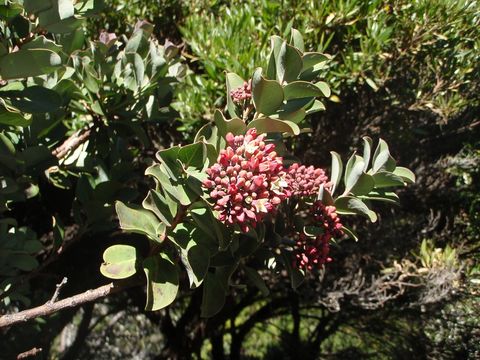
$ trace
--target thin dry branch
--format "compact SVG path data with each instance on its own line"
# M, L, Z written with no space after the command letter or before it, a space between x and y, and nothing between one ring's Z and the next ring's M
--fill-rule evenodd
M44 350L41 348L37 348L35 347L27 351L21 353L17 355L16 360L25 359L29 357L34 357L42 352Z
M56 156L58 159L62 159L69 153L77 148L86 141L89 137L91 132L91 128L87 128L89 129L84 129L77 132L72 135L68 138L59 146L52 151L52 155Z
M47 316L64 309L73 308L99 299L140 284L140 279L134 278L135 279L112 282L106 285L101 286L95 289L91 289L84 292L53 303L49 301L42 305L37 307L22 311L18 313L4 315L0 317L0 328L11 326L20 323L28 321L41 316Z
M56 289L52 297L49 302L50 303L54 303L58 298L60 294L61 288L67 283L68 279L67 277L64 277L60 283L56 285Z

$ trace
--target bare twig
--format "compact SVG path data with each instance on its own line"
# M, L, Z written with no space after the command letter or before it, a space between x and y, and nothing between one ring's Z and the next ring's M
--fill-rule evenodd
M27 351L21 353L17 355L16 359L18 360L20 359L24 359L33 356L35 356L42 352L44 350L41 348L37 348L35 347Z
M72 135L68 138L59 146L52 151L52 155L53 155L60 159L64 158L68 153L76 149L88 139L91 133L91 128L87 128L89 129L84 129L77 132Z
M57 301L58 298L62 287L67 283L68 279L67 277L64 277L60 283L56 285L56 289L52 297L49 302L51 304Z
M0 328L6 327L31 320L38 317L50 315L61 310L76 307L85 303L91 302L118 292L130 287L135 286L140 284L140 278L134 278L132 279L112 282L106 285L101 286L95 289L88 290L83 293L52 303L50 301L40 306L19 312L15 314L8 314L0 317Z

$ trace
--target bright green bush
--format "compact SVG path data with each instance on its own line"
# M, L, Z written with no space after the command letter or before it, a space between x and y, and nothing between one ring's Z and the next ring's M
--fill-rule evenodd
M149 125L154 127L168 119L172 120L176 114L170 106L174 84L185 75L185 67L179 62L178 48L171 44L160 45L151 35L154 26L145 22L138 23L131 36L104 33L93 39L85 38L84 18L97 10L91 2L45 2L29 1L4 3L0 9L0 31L3 35L0 44L0 145L0 177L2 186L0 195L1 227L1 254L2 291L10 290L6 302L23 296L11 287L20 273L32 271L38 266L37 256L41 251L51 257L63 243L63 221L72 222L70 215L85 233L113 228L110 222L113 201L119 199L129 200L135 197L135 192L127 185L135 179L134 171L138 166L131 162L138 157L141 150L130 146L131 139L136 139L146 148L152 142L147 134ZM74 204L52 205L54 209L68 208L62 214L54 210L43 218L46 223L39 230L52 229L52 222L57 236L46 243L40 242L30 224L39 220L15 215L24 202L38 204L47 201L58 202L46 195L53 187L75 193Z
M430 323L426 332L418 301L434 294L439 303L463 290L459 269L467 264L470 294L475 294L478 266L475 169L463 167L462 155L450 170L459 180L432 190L425 185L432 177L427 172L434 160L407 157L403 151L421 154L436 150L434 144L415 138L398 154L414 163L424 187L401 193L409 207L391 208L399 199L390 189L414 182L412 172L395 164L383 139L374 147L371 139L363 136L363 148L342 164L341 156L332 152L331 184L323 184L317 193L285 200L270 195L254 202L259 224L246 228L243 214L229 224L223 196L211 193L217 159L232 141L229 132L241 135L251 128L268 134L264 141L274 145L290 175L300 174L323 178L322 171L291 166L306 148L323 154L325 141L334 137L344 152L364 129L340 125L334 109L350 109L349 100L369 101L385 113L393 108L440 115L433 120L447 121L468 105L470 111L477 103L478 5L473 1L425 1L386 3L378 1L262 1L226 3L221 1L89 1L0 1L0 240L0 296L3 300L1 314L48 301L64 273L71 279L61 295L66 297L106 283L100 273L113 280L115 291L125 285L146 285L147 292L131 289L105 301L100 307L87 305L75 314L70 311L1 333L7 355L18 354L22 345L42 341L46 349L68 323L78 326L77 340L90 331L102 339L115 338L114 350L90 338L83 350L84 358L122 356L117 345L129 340L129 348L150 348L145 342L155 342L154 351L163 356L222 355L240 358L242 343L256 348L245 355L261 357L297 356L336 352L338 356L378 353L384 356L423 354L433 342L436 350L457 328ZM434 232L440 219L424 216L432 206L431 196L438 196L444 208L448 206L458 232ZM355 243L322 226L319 210L326 210L349 238L369 240ZM389 135L397 144L413 133L428 130L406 127ZM324 117L336 125L310 134L308 127ZM420 259L408 253L427 237ZM369 228L348 216L358 215L377 223ZM363 106L352 107L354 121L364 120ZM330 243L337 260L324 269ZM456 245L464 238L470 244L466 255ZM433 183L441 182L445 173L434 168ZM179 43L184 35L185 47L158 39L169 37ZM366 132L376 134L379 126L375 119ZM458 341L477 320L471 317ZM245 209L252 211L253 196L246 198ZM462 318L472 315L470 302L467 311L458 312ZM469 149L467 158L478 158L478 151ZM118 314L107 323L102 320L111 312ZM451 280L438 286L439 274ZM308 209L315 203L315 224ZM475 126L467 125L450 133L455 134ZM388 113L385 121L400 126ZM270 205L283 200L275 213ZM279 190L276 177L270 190ZM320 112L330 105L334 113ZM74 343L63 356L78 348ZM336 243L323 235L332 233ZM108 329L113 320L116 334ZM325 155L311 160L321 163ZM457 217L458 203L464 211ZM333 107L328 101L344 102Z
M245 78L233 72L226 73L227 113L215 110L214 121L202 126L191 144L170 146L157 152L155 161L142 153L156 140L148 132L174 117L170 104L174 92L172 85L185 75L185 67L180 61L178 47L169 42L162 46L152 36L153 26L145 21L137 22L131 37L102 31L97 39L86 39L81 18L96 10L91 3L45 2L10 3L3 5L2 31L5 35L0 63L2 106L2 213L2 237L9 240L2 243L2 296L6 305L17 299L26 300L18 290L21 272L33 271L39 265L36 258L42 250L48 252L46 263L65 245L62 218L78 227L78 234L98 234L115 229L113 203L122 229L143 235L148 249L134 243L116 244L105 249L100 272L113 280L126 279L144 272L147 286L147 310L159 310L171 304L177 296L180 281L179 262L185 267L191 288L203 287L202 316L211 317L221 310L229 292L230 278L240 269L266 296L268 289L257 270L288 271L294 289L298 287L308 271L317 271L328 259L329 241L347 234L356 239L354 232L341 223L337 215L362 215L374 223L378 216L371 208L371 202L396 203L399 197L389 189L415 182L411 170L397 166L385 142L380 139L374 151L372 140L364 136L363 156L352 154L344 168L340 155L332 152L332 167L329 180L322 169L300 167L278 155L290 156L283 140L307 131L304 118L326 108L320 99L331 95L328 85L317 78L331 57L322 53L305 51L303 36L292 27L289 41L271 36L268 60ZM49 200L40 187L42 180L50 187L75 193L64 214L51 213L53 234L39 242L34 233L43 229L18 225L29 217L14 216L19 203L31 198L41 203ZM138 171L145 162L150 165L144 172L156 181L140 206L125 204L135 200L139 186L133 186ZM205 63L206 70L218 66Z
M475 91L478 87L478 80L475 76L478 70L479 36L478 22L479 8L477 1L405 1L386 5L383 1L359 1L355 0L329 1L286 1L281 4L271 1L238 2L232 7L220 6L212 13L205 9L188 15L180 30L190 47L189 53L200 63L205 74L191 85L208 83L207 89L212 89L211 80L221 85L224 71L233 70L241 74L251 69L253 57L238 55L265 51L265 39L270 33L287 34L292 25L305 34L306 49L330 53L334 57L322 74L331 87L334 95L331 100L338 101L346 91L354 91L365 84L375 90L383 89L390 101L406 107L431 110L446 119L465 107L468 102L476 101ZM219 91L212 91L204 98L190 97L191 91L182 96L190 109L189 113L206 113L200 109L222 101ZM237 54L226 58L225 53Z

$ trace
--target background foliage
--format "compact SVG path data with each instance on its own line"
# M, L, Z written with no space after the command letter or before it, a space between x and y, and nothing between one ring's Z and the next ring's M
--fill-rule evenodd
M214 117L214 108L225 105L225 71L234 71L246 79L267 55L270 35L288 35L292 26L303 31L306 49L329 53L334 57L320 73L333 90L325 111L309 118L312 133L303 135L292 145L303 162L326 167L330 162L328 150L335 150L345 156L358 147L360 135L385 138L399 161L416 172L417 184L401 193L401 208L379 208L380 220L375 226L353 221L347 224L358 232L361 242L340 242L332 251L333 262L322 277L305 283L299 294L286 290L282 283L272 285L270 302L254 291L235 290L229 300L236 307L207 322L194 315L200 300L189 292L164 313L139 315L146 299L132 292L9 331L1 338L8 352L14 355L31 347L40 333L44 352L68 358L118 358L131 353L141 358L174 356L182 348L197 348L201 357L292 358L301 353L346 358L404 358L475 358L479 356L479 280L478 113L479 2L475 1L312 1L265 1L227 3L220 1L109 1L104 2L78 1L73 14L60 21L44 16L37 32L33 22L9 10L12 2L0 3L2 42L0 76L11 63L20 71L35 71L29 66L22 67L22 52L45 48L49 55L41 76L2 84L0 97L2 204L0 267L3 291L16 281L20 284L4 298L5 309L15 309L47 300L63 275L70 279L63 294L73 294L101 282L98 268L103 250L120 239L131 242L131 236L111 233L114 200L139 200L149 187L140 177L157 149L194 138L195 131ZM62 158L57 169L55 151L65 138L79 131L91 131L90 141ZM32 31L36 37L17 52L15 62L4 61L2 48L12 49ZM115 34L131 51L97 41L102 29ZM185 44L180 55L174 45L161 46L149 36L152 30L162 45L165 37ZM166 60L147 87L141 76L154 77L153 56ZM404 276L419 286L400 290L395 283ZM28 274L40 265L40 276L28 281ZM142 18L154 24L154 29L147 24L134 26ZM179 59L190 67L186 79ZM66 36L63 27L76 30ZM94 13L87 21L76 19ZM123 350L124 343L137 345ZM195 336L191 329L204 329ZM50 32L45 38L40 27Z

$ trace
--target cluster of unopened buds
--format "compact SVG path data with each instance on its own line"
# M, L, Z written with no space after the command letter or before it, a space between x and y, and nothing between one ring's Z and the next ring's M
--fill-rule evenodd
M328 179L323 169L296 164L291 165L288 170L284 170L282 157L277 155L274 144L265 142L265 134L258 135L255 129L249 129L245 135L234 135L230 132L226 136L227 148L220 150L216 163L206 170L208 177L203 183L212 201L219 220L228 226L238 225L242 231L247 232L250 226L254 227L269 213L274 213L280 203L291 196L310 196L316 194L322 184L329 188ZM308 217L310 224L320 229L320 234L314 236L308 236L303 233L296 235L294 250L295 257L294 266L310 270L331 261L329 255L329 243L332 238L338 238L343 234L342 227L334 206L326 206L320 201L315 201L312 206Z
M318 193L321 183L327 188L331 185L328 182L328 178L323 169L312 166L307 166L294 163L288 168L286 179L294 196L306 196L315 195Z
M285 179L286 175L283 166L283 160L275 151L275 145L265 143L265 134L257 135L256 129L249 129L245 135L239 135L235 136L231 133L226 135L227 146L220 153L216 163L207 169L208 178L203 183L214 203L214 208L218 213L218 219L228 225L238 224L242 231L248 231L250 226L255 227L257 223L263 219L266 214L274 212L280 203L291 195L288 184Z
M252 96L252 84L251 80L247 81L244 81L243 85L230 91L230 95L232 98L233 102L238 103L236 104L241 103L246 100L251 98Z
M333 261L329 256L329 243L332 238L338 238L343 235L342 226L334 206L326 206L320 201L316 201L313 205L311 211L311 216L313 221L313 225L320 228L322 232L315 237L309 237L303 233L297 235L295 247L295 255L294 266L308 270L311 270L316 267L320 267L324 264Z

